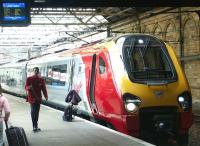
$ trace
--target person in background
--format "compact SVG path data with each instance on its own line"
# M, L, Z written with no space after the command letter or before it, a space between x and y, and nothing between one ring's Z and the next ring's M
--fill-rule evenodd
M10 114L10 106L8 101L6 97L2 94L3 92L1 85L0 83L0 146L5 146L3 139L3 121L7 122L9 118ZM5 113L3 117L3 112Z
M25 90L27 91L28 95L27 100L30 104L31 110L31 114L33 130L35 132L41 131L40 127L39 129L38 126L38 122L39 116L40 106L42 99L42 93L40 92L43 92L43 94L46 100L48 100L48 96L44 79L40 76L39 68L38 67L34 67L33 72L34 70L34 75L29 77L26 79Z

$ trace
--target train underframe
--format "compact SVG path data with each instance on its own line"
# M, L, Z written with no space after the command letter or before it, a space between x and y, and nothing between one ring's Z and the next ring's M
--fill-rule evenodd
M192 113L191 111L185 112L177 112L176 108L172 107L160 107L156 108L148 108L140 109L139 113L136 115L122 115L121 118L116 116L109 119L107 122L112 123L113 127L117 127L116 130L129 135L142 139L151 143L163 143L161 142L167 143L165 142L172 143L177 143L181 145L185 145L188 144L188 132L193 122Z

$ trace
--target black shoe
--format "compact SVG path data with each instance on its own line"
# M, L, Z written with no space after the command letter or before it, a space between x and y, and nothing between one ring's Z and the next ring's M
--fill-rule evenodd
M42 130L40 128L36 128L36 132L37 130L38 132Z
M37 132L37 128L34 127L33 130L33 132Z

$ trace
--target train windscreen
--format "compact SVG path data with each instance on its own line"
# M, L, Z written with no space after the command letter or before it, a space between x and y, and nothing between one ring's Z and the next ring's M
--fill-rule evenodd
M176 76L175 69L167 51L164 44L160 40L155 38L151 36L130 36L125 39L125 40L123 44L123 58L125 66L126 69L131 80L134 81L138 82L145 83L148 81L164 81L171 82L175 80L176 80Z

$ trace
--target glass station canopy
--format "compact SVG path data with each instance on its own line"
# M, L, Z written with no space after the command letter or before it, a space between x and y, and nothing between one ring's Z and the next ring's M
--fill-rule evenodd
M98 14L94 8L31 8L31 25L24 27L0 27L0 64L11 61L15 60L26 59L46 53L63 49L70 49L78 46L87 42L90 42L105 38L107 33L106 28L108 22L102 15ZM93 35L99 33L97 38L95 35Z

